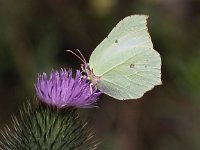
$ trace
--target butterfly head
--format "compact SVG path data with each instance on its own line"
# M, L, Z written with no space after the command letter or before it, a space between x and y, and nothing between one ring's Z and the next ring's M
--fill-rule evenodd
M81 68L83 72L87 74L89 78L91 75L92 73L93 75L92 69L91 71L90 67L88 63L83 63L85 64L81 64Z
M87 76L90 81L95 85L99 82L100 78L100 77L95 76L93 72L93 69L90 68L89 63L86 62L86 60L83 55L80 51L80 50L77 49L76 52L77 50L78 54L71 50L66 50L66 51L71 53L75 55L76 57L80 59L80 61L84 64L81 64L81 68L83 73L86 73Z
M76 49L76 51L68 50L66 50L66 51L71 53L77 57L83 64L81 64L81 68L83 72L88 73L89 73L91 69L90 69L89 65L86 60L82 53L81 54L80 50ZM76 53L77 50L78 53Z

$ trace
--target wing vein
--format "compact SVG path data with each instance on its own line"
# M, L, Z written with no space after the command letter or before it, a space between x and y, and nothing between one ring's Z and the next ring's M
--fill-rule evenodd
M133 58L137 56L138 55L143 53L143 51L139 53L137 53L134 57L133 55L127 59L114 66L108 70L103 73L102 74L101 76L105 75L107 73L113 69L119 66Z
M114 83L106 79L104 79L104 81L109 82L109 83L124 89L126 90L130 90L129 89L120 85L116 83ZM125 91L125 92L131 99L132 96L128 93ZM119 91L121 90L116 87ZM134 95L136 95L135 93Z
M145 79L150 80L153 82L157 82L157 81L150 78L146 77L142 75L139 75L137 72L136 74L132 74L126 77L135 76L133 75L139 76ZM148 82L148 83L154 85L150 82ZM157 78L159 78L158 76ZM147 82L147 81L146 80L146 82Z

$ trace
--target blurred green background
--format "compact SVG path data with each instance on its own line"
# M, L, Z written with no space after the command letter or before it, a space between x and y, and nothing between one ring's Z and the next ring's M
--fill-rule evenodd
M0 125L10 122L11 114L19 114L18 110L22 103L33 98L35 94L34 85L38 72L50 72L52 68L57 69L64 67L79 68L81 62L75 57L69 53L64 52L67 49L80 49L88 61L90 55L94 49L107 35L116 24L126 16L133 14L147 14L150 16L148 26L155 48L161 54L162 60L162 77L163 85L155 88L139 100L121 102L104 95L102 95L98 104L100 108L89 109L83 111L89 118L96 131L96 137L102 141L99 149L106 150L200 150L200 38L200 0L108 0L17 0L0 0L0 110Z

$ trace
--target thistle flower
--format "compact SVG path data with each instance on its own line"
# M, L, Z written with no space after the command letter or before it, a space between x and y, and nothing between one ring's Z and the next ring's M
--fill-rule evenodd
M75 78L72 77L72 70L61 69L60 72L55 70L51 71L50 76L48 80L46 73L40 74L38 74L38 79L36 84L35 85L37 95L41 101L49 105L55 106L59 108L68 107L79 107L84 108L93 107L96 102L98 97L101 93L97 91L97 90L94 86L90 86L90 82L88 81L86 76L82 76L80 70L78 70L77 69Z

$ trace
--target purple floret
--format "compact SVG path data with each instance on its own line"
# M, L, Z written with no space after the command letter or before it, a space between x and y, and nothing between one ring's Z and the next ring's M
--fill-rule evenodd
M72 77L72 70L61 69L60 72L55 70L51 71L50 76L48 80L46 73L40 74L38 74L38 79L36 84L35 85L37 95L41 101L49 105L55 106L59 108L68 107L78 107L83 108L94 107L99 95L102 94L92 85L90 88L90 82L88 81L86 76L82 77L80 70L78 70L77 69L75 78Z

